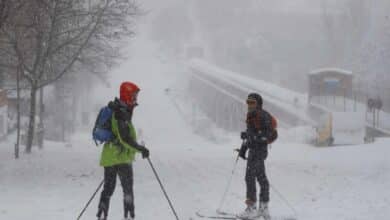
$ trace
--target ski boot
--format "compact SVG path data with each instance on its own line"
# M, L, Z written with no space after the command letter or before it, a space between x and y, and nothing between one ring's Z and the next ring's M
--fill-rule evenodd
M105 210L99 208L99 210L97 216L97 220L107 220L107 214Z
M258 213L258 215L263 217L264 219L265 220L271 220L271 218L268 207L268 203L266 202L260 202Z
M98 207L97 219L100 220L107 220L108 213L109 207L109 203L110 203L109 199L101 199L101 200Z
M134 207L133 200L131 195L125 195L124 198L124 220L134 220L135 216L134 211Z
M246 201L247 207L242 213L241 213L237 215L237 218L245 220L252 220L257 218L258 216L259 218L259 214L256 208L255 202L253 202L248 200Z
M98 212L97 215L97 220L107 220L107 216L108 216L107 214L107 210L102 207L99 206Z

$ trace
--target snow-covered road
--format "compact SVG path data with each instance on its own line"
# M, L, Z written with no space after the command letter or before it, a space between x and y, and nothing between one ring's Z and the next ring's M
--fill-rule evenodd
M103 94L102 105L114 96L121 81L132 80L139 84L142 89L139 99L140 105L135 114L135 123L138 128L142 128L146 144L151 150L151 157L182 220L192 218L196 210L216 210L235 158L233 150L239 146L241 140L229 133L222 143L212 143L194 134L189 126L171 103L163 90L167 87L173 87L184 68L171 61L161 61L157 53L151 45L139 39L133 58L116 70L111 82L112 88L98 90ZM297 211L300 220L345 220L349 219L364 220L370 219L381 220L390 219L390 192L388 188L390 181L390 139L382 139L373 144L366 145L331 148L316 148L299 143L279 142L273 145L267 163L268 174L271 184L286 197ZM100 151L89 138L89 134L81 132L72 138L72 147L68 148L63 144L47 142L44 151L35 150L31 156L23 155L19 161L12 160L13 140L0 143L0 220L23 220L28 219L51 220L65 220L76 219L83 206L102 179L103 170L98 165ZM174 219L147 162L139 158L135 163L135 194L137 219L150 220L165 220ZM234 213L244 208L244 173L245 163L241 160L224 209ZM271 191L271 214L284 215L291 215L291 211L278 196L275 192ZM122 219L122 194L119 184L112 200L110 219ZM95 219L97 200L96 198L82 219Z

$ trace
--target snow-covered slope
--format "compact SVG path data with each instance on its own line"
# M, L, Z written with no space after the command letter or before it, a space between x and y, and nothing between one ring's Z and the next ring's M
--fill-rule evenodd
M117 93L117 89L121 81L130 80L137 82L142 89L139 99L140 105L135 114L135 123L138 128L142 128L146 143L151 150L151 157L182 220L191 218L196 210L216 210L234 161L233 148L239 147L240 139L228 133L224 143L215 144L193 134L188 124L182 119L163 91L167 87L174 87L174 82L183 69L180 65L171 61L162 62L151 45L138 39L134 57L116 71L116 75L111 80L112 89L100 89L94 92L101 95L99 101L104 104ZM297 143L275 143L272 147L267 164L269 178L272 185L287 198L297 211L300 220L365 219L385 220L390 218L390 192L387 187L390 180L390 139L383 139L373 144L367 145L332 148L316 148ZM58 143L47 142L44 151L36 151L30 156L23 155L19 162L12 159L13 139L0 144L0 220L14 220L36 219L43 220L74 220L101 180L103 172L98 165L98 161L101 149L96 147L87 133L79 133L73 137L71 148ZM152 220L160 219L165 220L174 219L147 162L139 158L135 163L135 192L137 219ZM233 212L242 210L245 193L244 178L245 163L241 160L224 209ZM122 193L119 184L112 200L110 219L122 219ZM271 213L278 215L291 215L291 211L278 196L275 192L271 191ZM96 213L97 197L87 211L83 219L93 219Z

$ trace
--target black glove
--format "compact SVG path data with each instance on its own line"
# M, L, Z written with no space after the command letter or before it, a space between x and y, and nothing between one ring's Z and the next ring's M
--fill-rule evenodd
M247 132L241 132L241 138L242 140L246 140L248 137Z
M246 154L248 147L246 143L243 143L239 151L239 157L240 157L245 160L247 159L246 156Z
M143 146L141 149L141 151L143 159L148 158L149 158L150 154L149 150L145 147Z

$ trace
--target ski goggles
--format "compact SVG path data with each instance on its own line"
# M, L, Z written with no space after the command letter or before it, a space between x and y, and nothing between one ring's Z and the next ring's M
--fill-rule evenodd
M248 104L246 105L257 105L257 101L253 99L247 99L246 103Z

